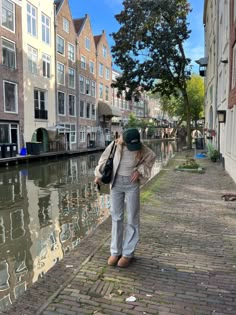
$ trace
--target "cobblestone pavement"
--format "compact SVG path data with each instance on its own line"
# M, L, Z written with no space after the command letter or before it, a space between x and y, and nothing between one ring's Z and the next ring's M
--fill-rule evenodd
M188 315L227 314L236 315L236 201L225 201L220 197L226 193L236 193L236 186L220 164L211 162L207 159L198 160L206 169L205 174L198 174L174 171L175 166L183 162L184 153L180 153L142 190L141 233L141 239L136 252L136 258L129 268L124 269L107 266L107 259L109 255L110 229L110 218L104 223L73 252L48 273L46 277L26 292L6 314L68 315L85 314L94 314L98 315L107 314L117 315L126 314L184 314ZM132 303L125 300L132 296L136 298Z

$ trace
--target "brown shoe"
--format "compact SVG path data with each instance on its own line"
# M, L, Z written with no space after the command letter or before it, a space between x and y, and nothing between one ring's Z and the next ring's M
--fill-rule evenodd
M124 268L128 267L133 259L133 257L128 257L122 256L119 260L117 264L118 267Z
M116 266L121 256L115 256L111 255L108 260L108 265L111 266Z

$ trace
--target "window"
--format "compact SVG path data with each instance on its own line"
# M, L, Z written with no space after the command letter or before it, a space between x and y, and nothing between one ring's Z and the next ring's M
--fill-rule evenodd
M76 129L75 124L71 124L70 127L70 142L72 143L76 143Z
M51 60L50 56L46 55L48 54L44 54L42 55L43 67L43 76L49 78L50 78L50 66Z
M45 16L47 15L42 14L42 41L47 44L49 45L50 43L50 21L49 17Z
M75 86L75 70L71 68L69 68L68 71L68 82L69 88L73 88L74 90Z
M37 33L36 26L37 25L36 18L36 8L30 4L28 2L27 5L27 30L29 34L36 37Z
M89 120L90 116L90 103L87 103L86 110L86 118L88 118Z
M75 101L75 95L69 95L68 101L69 113L70 116L76 116L76 112Z
M85 81L84 77L80 75L80 93L83 93L84 95L85 91Z
M81 56L81 68L86 70L86 58L83 56Z
M90 87L90 80L88 79L86 79L86 94L89 95L91 94Z
M109 88L107 85L105 88L105 100L108 101L109 99Z
M106 80L110 80L110 69L108 68L106 68Z
M91 95L92 97L96 97L96 85L95 81L91 81Z
M6 0L2 0L2 11L1 9L2 17L2 26L14 32L15 32L15 5L12 1Z
M58 35L57 36L57 52L62 55L64 55L64 51L65 47L64 39Z
M91 118L95 120L96 118L96 108L94 104L92 104L92 109Z
M85 45L86 49L90 51L91 47L91 43L89 38L87 37L85 37Z
M80 142L85 142L86 136L86 127L82 126L80 128Z
M65 115L65 93L59 91L58 94L58 111L59 115Z
M101 82L99 85L99 98L102 99L103 99L103 85Z
M17 90L17 86L15 83L6 81L3 81L4 97L4 111L6 112L17 113L18 111L18 106L17 99L18 101Z
M65 83L65 73L64 66L65 68L64 64L58 63L57 64L57 80L58 84L64 85Z
M75 46L69 43L68 44L68 59L74 62L75 60Z
M28 68L31 73L36 74L37 74L37 67L38 53L37 49L34 48L30 46L28 46Z
M68 33L69 33L69 21L65 18L63 16L63 30Z
M15 43L13 42L11 42L3 38L2 39L2 64L8 67L8 68L15 69L16 67L16 50Z
M81 100L80 103L80 117L83 118L84 118L84 101Z
M46 109L46 91L41 90L37 89L35 89L34 92L34 103L35 115L35 119L43 119L47 120L48 118L48 113Z
M236 43L233 48L233 53L232 68L232 89L235 88L236 84Z
M106 58L107 56L107 47L103 45L102 50L103 57Z
M102 77L103 77L103 66L104 68L103 64L99 63L99 76Z
M89 66L90 73L94 74L94 62L92 61L90 61Z

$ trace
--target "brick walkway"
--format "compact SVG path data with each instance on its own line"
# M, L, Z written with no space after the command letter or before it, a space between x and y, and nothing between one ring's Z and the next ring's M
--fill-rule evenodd
M136 259L128 269L121 269L107 266L107 259L109 251L110 218L80 245L78 250L73 252L61 262L40 282L35 285L22 296L6 314L59 315L94 314L98 315L105 314L157 314L161 315L170 314L203 315L236 314L236 202L224 201L220 197L225 193L236 193L236 186L231 179L218 163L213 163L206 159L199 160L200 164L206 168L205 174L196 174L184 172L175 172L174 167L183 161L184 153L180 153L169 163L167 167L146 186L142 193L141 230L141 239L136 252ZM136 298L132 303L125 300L132 296Z

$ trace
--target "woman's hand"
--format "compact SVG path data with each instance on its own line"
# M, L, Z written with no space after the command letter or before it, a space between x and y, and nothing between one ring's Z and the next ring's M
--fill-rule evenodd
M140 174L136 169L131 175L131 182L133 183L137 182L140 176Z
M100 187L102 183L100 179L101 178L95 177L94 182L97 186L97 189L100 190Z

